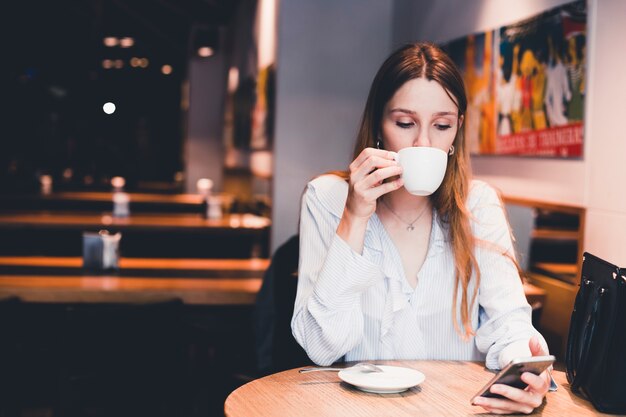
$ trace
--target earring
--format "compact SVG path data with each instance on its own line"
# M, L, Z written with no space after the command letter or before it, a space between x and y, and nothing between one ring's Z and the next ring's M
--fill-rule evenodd
M454 154L455 150L455 149L454 145L451 145L451 147L449 149L448 155L451 156Z
M376 148L378 149L382 149L382 142L380 138L379 137L376 141Z

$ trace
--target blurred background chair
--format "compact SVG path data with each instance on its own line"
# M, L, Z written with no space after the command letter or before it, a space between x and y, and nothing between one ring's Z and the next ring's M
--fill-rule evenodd
M312 363L306 353L293 337L291 329L291 324L297 287L297 279L299 255L299 236L295 235L278 248L272 257L271 264L264 275L262 287L257 296L254 317L254 329L256 346L257 366L258 372L263 375L310 364Z
M525 273L530 270L530 257L532 238L532 233L535 227L535 210L533 207L510 204L506 204L506 210L512 235L516 258L521 270ZM534 326L538 329L543 309L543 303L539 302L535 302L531 304L532 310L532 321Z
M530 207L511 204L507 204L506 209L510 225L513 238L513 242L516 253L516 257L520 267L524 271L528 271L530 264L531 235L534 228L534 208Z

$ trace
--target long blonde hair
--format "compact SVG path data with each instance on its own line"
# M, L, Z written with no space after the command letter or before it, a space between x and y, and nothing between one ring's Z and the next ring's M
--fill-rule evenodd
M464 138L463 129L459 128L453 143L456 151L449 158L446 173L442 184L430 199L439 216L448 226L448 232L455 262L455 289L453 294L452 315L455 328L466 340L474 333L471 324L471 310L476 299L480 281L480 273L474 253L476 243L470 228L470 213L466 207L471 173L468 150ZM467 106L467 99L462 77L454 64L446 54L434 45L427 43L415 43L400 48L385 61L374 78L360 124L354 151L354 158L360 154L363 149L376 146L376 139L381 130L381 124L384 107L399 88L411 79L424 78L438 82L458 107L458 118L464 116ZM460 308L461 330L456 313L459 288L462 292ZM476 279L473 293L469 295L469 288L473 273Z

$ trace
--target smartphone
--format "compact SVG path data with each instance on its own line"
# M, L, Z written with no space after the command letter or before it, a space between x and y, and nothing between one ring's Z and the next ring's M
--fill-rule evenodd
M494 384L503 384L522 389L526 388L527 384L521 380L521 375L525 372L529 372L538 375L540 374L554 363L555 357L551 355L545 356L538 356L519 358L514 359L487 383L477 394L472 397L471 402L473 403L475 398L479 396L495 398L503 398L503 396L496 394L490 392L490 387Z

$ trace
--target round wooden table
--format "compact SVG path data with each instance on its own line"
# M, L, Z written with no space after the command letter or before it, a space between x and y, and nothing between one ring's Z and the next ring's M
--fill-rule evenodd
M451 361L376 361L376 363L414 368L425 374L426 378L422 384L399 394L376 394L363 392L341 381L335 372L318 372L299 374L298 368L274 374L248 383L231 393L224 404L226 417L257 416L339 416L343 417L352 416L372 417L389 416L399 417L404 416L464 416L482 414L484 409L470 405L470 398L494 375L485 369L483 363ZM553 376L559 386L558 391L548 393L544 405L535 410L536 415L561 417L568 416L590 416L605 415L594 410L591 404L571 393L564 372L554 371Z

